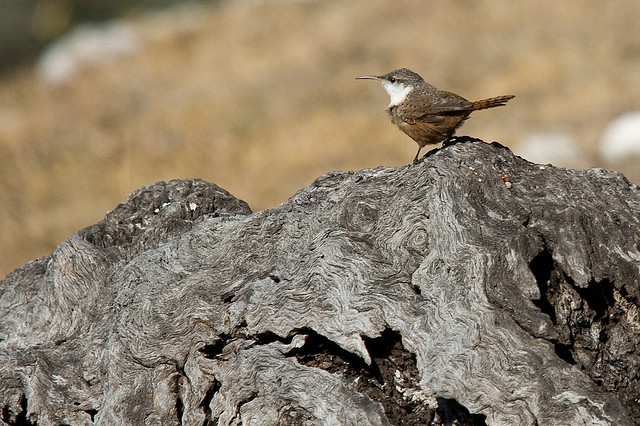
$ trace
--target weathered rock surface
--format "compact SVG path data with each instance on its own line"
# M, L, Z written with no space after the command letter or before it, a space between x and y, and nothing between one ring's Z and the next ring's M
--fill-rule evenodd
M640 190L619 174L599 169L569 170L529 163L497 144L458 138L456 142L430 153L414 166L328 173L275 209L252 213L246 204L214 185L195 180L160 183L136 191L101 222L83 230L61 244L51 256L29 262L0 282L0 403L2 424L74 425L211 424L447 424L456 419L462 424L630 424L640 421L640 308Z

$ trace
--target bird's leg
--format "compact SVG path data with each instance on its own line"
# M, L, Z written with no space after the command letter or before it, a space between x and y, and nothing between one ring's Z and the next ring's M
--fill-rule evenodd
M419 154L422 148L422 146L419 146L419 148L415 157L413 161L413 163L416 163L418 159Z

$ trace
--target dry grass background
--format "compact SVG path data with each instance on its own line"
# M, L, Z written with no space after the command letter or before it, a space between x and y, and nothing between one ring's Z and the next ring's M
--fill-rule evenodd
M376 0L338 1L235 1L194 7L191 11L129 17L144 45L143 52L85 69L71 83L58 86L47 85L29 68L2 77L0 87L0 277L34 257L50 253L55 246L81 228L98 221L137 187L175 178L200 178L216 183L258 210L278 205L320 175L329 171L409 164L418 146L389 123L384 113L389 98L377 83L354 80L357 75L386 72L405 65L423 75L428 82L473 100L503 94L518 95L506 108L475 113L459 132L517 148L518 141L533 132L566 131L580 142L585 155L566 167L608 166L598 158L596 145L604 127L622 112L640 109L640 4L637 0L562 2L551 0L520 1L498 0L473 1ZM640 173L632 161L623 171L637 183Z

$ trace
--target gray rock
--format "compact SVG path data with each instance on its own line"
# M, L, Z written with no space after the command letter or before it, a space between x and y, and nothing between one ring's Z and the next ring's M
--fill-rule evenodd
M640 420L638 405L640 241L640 190L618 173L598 169L569 170L531 164L499 145L457 137L456 142L431 152L415 165L326 174L275 209L252 213L247 205L216 186L200 181L172 181L139 189L98 224L84 229L59 246L51 256L29 262L0 282L0 406L5 424L137 425L416 424L631 424Z

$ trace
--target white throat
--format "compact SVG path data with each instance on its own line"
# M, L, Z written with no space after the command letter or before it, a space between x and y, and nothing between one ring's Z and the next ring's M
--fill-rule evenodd
M410 86L405 86L397 84L394 84L384 81L382 83L383 87L390 97L390 103L387 108L401 104L406 98L413 88Z

